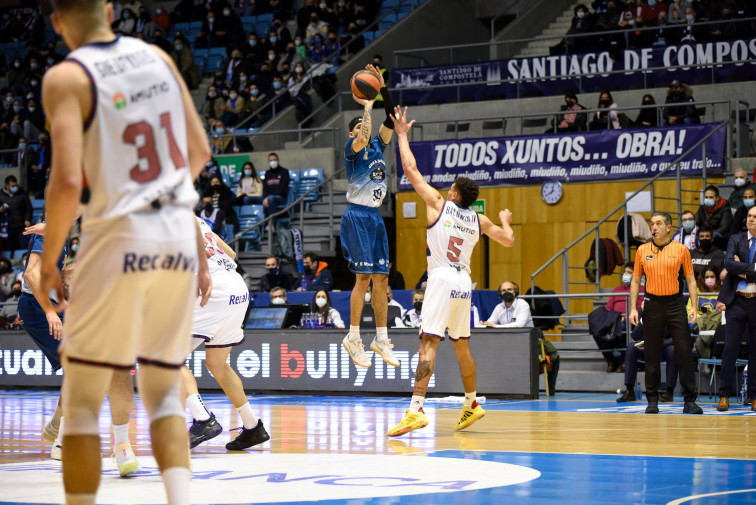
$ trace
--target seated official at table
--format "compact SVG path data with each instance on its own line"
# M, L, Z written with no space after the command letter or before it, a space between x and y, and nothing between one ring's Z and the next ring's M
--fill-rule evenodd
M493 312L487 321L481 321L481 324L490 327L501 328L534 327L529 304L525 301L519 298L519 287L513 282L507 281L501 284L498 292L502 302L495 307Z

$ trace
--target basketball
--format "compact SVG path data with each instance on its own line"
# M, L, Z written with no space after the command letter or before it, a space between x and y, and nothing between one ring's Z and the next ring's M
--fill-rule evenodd
M371 71L361 70L354 74L351 80L351 91L358 98L371 100L375 98L380 91L380 81Z

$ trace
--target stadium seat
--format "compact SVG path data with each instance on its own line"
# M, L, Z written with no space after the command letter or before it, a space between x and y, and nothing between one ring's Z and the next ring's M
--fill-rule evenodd
M262 205L244 205L239 208L238 214L240 231L241 232L262 221L264 217L264 210ZM240 239L239 243L243 246L243 250L247 251L251 248L254 250L260 250L260 240L263 233L259 226L243 234Z
M257 16L257 22L258 24L263 23L267 23L268 27L269 26L273 23L273 14L271 13L267 13L265 14L261 14Z
M230 175L226 172L222 172L221 175L223 182L227 187L232 188L232 181Z
M181 31L185 36L187 33L190 29L190 23L186 22L180 22L175 24L172 28L174 33L177 31Z
M35 224L41 221L43 213L43 209L39 208L41 209L33 209L32 214L32 224Z
M211 54L205 61L205 73L212 73L216 72L220 70L224 58L222 56Z
M194 49L193 52L195 58L201 57L205 58L209 56L209 50L204 48L200 49Z
M45 199L44 201L44 199L36 198L38 199L31 200L32 208L35 209L40 209L44 208Z
M27 251L27 249L16 249L15 251L14 249L12 256L12 260L20 260Z
M10 260L12 257L11 251L7 251L3 250L2 252L2 256Z
M324 176L323 169L319 168L310 168L301 170L301 177L298 185L297 198L301 197L310 190L321 184L324 180ZM320 190L313 191L303 198L307 204L306 208L309 210L309 203L311 202L320 200Z
M213 55L220 56L221 58L225 58L227 53L225 47L215 47L213 48L209 48L208 51L208 56L215 56Z

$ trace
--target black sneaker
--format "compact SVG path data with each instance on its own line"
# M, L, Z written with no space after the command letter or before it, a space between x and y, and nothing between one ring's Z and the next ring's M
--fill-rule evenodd
M649 401L647 407L645 411L646 414L657 414L659 413L658 402L656 401Z
M694 402L692 401L688 402L687 400L684 404L684 406L683 413L690 414L701 414L703 413L703 409Z
M190 446L191 450L200 444L217 436L223 431L222 426L217 421L214 415L211 412L210 419L203 421L198 421L193 419L193 423L189 430Z
M615 400L619 403L624 402L633 402L637 400L634 390L630 388L628 388L620 397Z
M672 393L668 391L667 391L660 393L659 400L664 403L674 402L674 398L673 393Z
M241 432L236 439L226 444L226 449L228 450L239 451L268 441L270 437L263 425L262 420L258 420L258 423L254 429L239 428Z

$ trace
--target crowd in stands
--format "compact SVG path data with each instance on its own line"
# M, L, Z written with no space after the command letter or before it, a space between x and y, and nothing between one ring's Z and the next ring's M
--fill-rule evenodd
M551 125L545 133L558 133L593 130L653 127L675 125L686 125L700 123L701 119L694 100L692 88L678 80L673 80L669 86L660 115L657 110L655 97L651 94L646 94L642 97L639 112L634 120L624 113L617 110L619 106L614 100L610 91L600 93L597 104L589 108L599 109L595 112L581 112L590 109L581 103L575 92L566 92L564 96L565 105L561 106L559 115L551 121Z
M552 55L566 52L585 52L598 45L617 51L626 48L641 48L671 45L683 43L712 42L749 37L753 34L753 23L731 21L756 16L756 8L750 0L721 1L717 0L674 0L666 2L662 0L595 0L590 5L580 4L575 7L571 25L563 42L551 48ZM625 29L625 33L601 34L605 32ZM696 23L717 22L701 25Z

